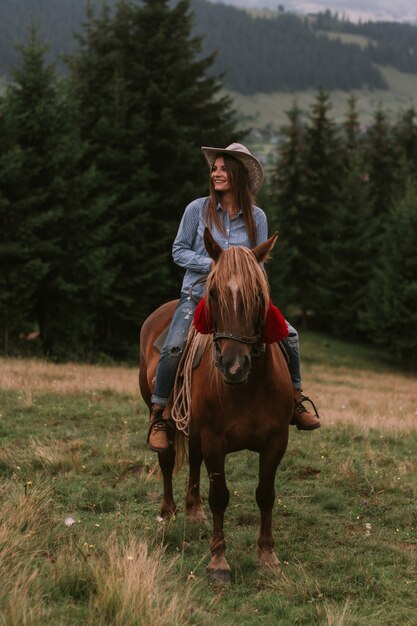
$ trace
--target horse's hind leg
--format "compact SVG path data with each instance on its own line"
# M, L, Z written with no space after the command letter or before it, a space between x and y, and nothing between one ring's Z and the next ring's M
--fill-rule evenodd
M168 519L174 515L176 511L176 507L173 496L173 488L172 479L175 462L175 451L173 447L171 447L165 452L158 454L159 463L163 477L163 499L161 507L161 516L164 520Z
M210 545L211 559L207 569L208 575L213 579L219 582L230 582L231 576L231 572L230 567L225 557L226 544L224 538L223 528L225 511L228 505L229 499L229 491L226 484L224 470L225 458L225 454L210 457L205 459L205 463L207 468L210 484L209 489L209 503L213 519L213 532Z
M256 500L260 511L261 523L259 535L257 540L259 565L272 570L276 570L280 568L280 563L274 551L274 541L272 531L272 511L275 500L275 489L274 485L276 470L284 454L286 446L281 445L278 449L269 449L265 452L260 452L259 477L259 482L256 491Z
M198 438L190 438L189 445L189 476L187 493L186 498L186 514L189 521L196 522L201 522L206 520L206 516L202 508L200 492L200 478L202 459L200 439L198 435Z

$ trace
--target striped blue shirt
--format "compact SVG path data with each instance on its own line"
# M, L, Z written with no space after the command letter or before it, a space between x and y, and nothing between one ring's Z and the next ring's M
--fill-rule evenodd
M190 203L185 209L172 249L173 260L178 265L186 269L182 285L181 291L188 295L190 287L196 280L209 273L212 261L205 248L203 236L206 225L205 214L205 208L208 198L199 198ZM214 224L211 229L211 233L218 244L224 249L236 245L252 247L245 229L242 211L239 211L235 218L230 219L228 213L221 208L220 203L217 208L224 228L225 234L220 231ZM257 245L264 242L268 236L267 218L263 210L254 205L253 210L257 233ZM198 300L203 296L204 284L200 283L193 287L193 294Z

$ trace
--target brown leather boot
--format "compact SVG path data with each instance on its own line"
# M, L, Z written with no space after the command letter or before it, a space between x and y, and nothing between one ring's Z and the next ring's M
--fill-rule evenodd
M291 424L296 425L299 430L313 430L318 428L321 426L316 408L312 400L303 394L301 389L294 388L294 405L293 416ZM315 414L308 411L303 404L303 402L310 402L313 407Z
M160 453L168 450L170 445L172 442L172 427L168 420L163 418L164 407L152 407L150 418L150 424L147 442L149 447L152 451Z

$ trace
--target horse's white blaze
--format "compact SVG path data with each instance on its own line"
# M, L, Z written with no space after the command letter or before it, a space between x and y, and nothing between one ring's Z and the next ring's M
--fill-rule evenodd
M237 315L237 295L240 289L240 285L235 276L233 276L228 283L228 285L231 291L233 296L233 300L234 310Z
M235 373L239 371L240 367L239 360L236 358L234 362L230 367L229 370L230 374L234 375Z

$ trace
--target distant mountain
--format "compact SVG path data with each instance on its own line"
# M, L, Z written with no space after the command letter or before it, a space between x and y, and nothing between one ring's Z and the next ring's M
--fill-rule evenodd
M222 2L226 4L241 8L253 8L262 9L267 8L275 11L279 5L283 6L286 10L303 14L322 12L328 9L341 15L346 15L350 20L355 21L361 20L364 21L386 21L405 22L417 24L417 3L413 0L397 0L393 3L392 0L284 0L281 2L278 0L220 0ZM218 2L218 0L208 0L212 2Z
M224 74L225 86L244 95L258 92L297 91L321 86L328 90L338 89L342 90L359 89L367 87L373 89L386 89L385 82L369 54L358 45L327 37L316 31L313 23L286 12L270 16L253 18L249 13L224 4L214 4L201 0L194 0L193 5L196 18L195 32L204 38L204 54L218 50L212 69L214 74ZM322 30L327 26L323 23Z
M213 75L223 75L225 87L243 94L300 91L321 86L328 90L386 89L387 85L378 65L390 65L402 72L417 73L417 28L407 24L372 23L354 24L327 11L319 14L314 19L297 16L281 8L265 16L260 13L256 18L248 12L226 4L214 4L206 0L192 0L191 8L195 16L194 32L203 39L203 56L216 53L211 70ZM86 0L0 0L0 77L7 74L10 67L19 59L14 43L23 43L27 37L28 27L33 19L37 23L42 40L50 43L49 61L57 61L60 72L66 69L60 57L76 50L73 34L80 31L85 17ZM89 0L98 8L103 5L101 0ZM114 7L117 0L106 0L110 7Z

